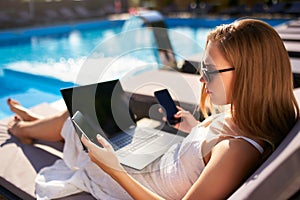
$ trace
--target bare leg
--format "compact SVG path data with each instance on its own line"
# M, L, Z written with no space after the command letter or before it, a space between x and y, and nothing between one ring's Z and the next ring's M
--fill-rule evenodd
M37 119L33 121L23 121L17 117L13 118L15 119L8 123L8 128L9 132L18 138L19 138L21 142L28 144L32 143L32 139L38 139L48 141L59 141L63 140L63 139L60 133L63 125L65 121L69 115L67 111L63 112L54 116L41 119Z
M36 114L32 112L26 108L24 107L17 101L9 98L7 101L7 103L9 106L11 111L15 113L21 120L28 121L32 121L43 118L43 117Z
M16 115L13 120L8 123L8 128L9 132L21 140L21 142L29 144L32 143L32 139L39 139L49 141L59 141L63 139L60 134L63 125L65 121L69 115L67 110L61 113L47 118L43 118L37 115L21 105L20 103L12 99L8 99L7 103L10 107L10 108Z

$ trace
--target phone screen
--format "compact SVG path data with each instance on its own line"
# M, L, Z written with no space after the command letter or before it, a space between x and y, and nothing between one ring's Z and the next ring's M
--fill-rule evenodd
M180 119L178 119L174 118L174 113L175 115L178 111L176 105L167 89L162 89L164 90L155 91L154 94L158 101L165 111L167 116L167 121L170 125L174 125L179 122L180 122Z

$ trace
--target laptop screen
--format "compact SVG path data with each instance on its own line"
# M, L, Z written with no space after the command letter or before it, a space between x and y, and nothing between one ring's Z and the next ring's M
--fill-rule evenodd
M70 115L71 117L78 109L84 115L96 131L97 130L102 131L109 138L113 137L119 132L127 130L132 127L136 125L133 114L129 108L129 98L123 90L121 84L119 80L114 80L110 81L93 84L73 87L61 89L61 93L65 102Z

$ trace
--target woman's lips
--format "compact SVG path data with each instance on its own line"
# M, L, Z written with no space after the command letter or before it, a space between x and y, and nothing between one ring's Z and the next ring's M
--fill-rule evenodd
M206 92L207 94L211 94L213 92L209 91L206 87Z

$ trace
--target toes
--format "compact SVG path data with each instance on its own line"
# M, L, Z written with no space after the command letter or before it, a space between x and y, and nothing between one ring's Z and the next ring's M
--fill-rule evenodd
M12 130L21 120L16 116L15 116L14 120L13 120L9 122L8 123L7 128L8 126L8 130Z
M19 126L19 123L22 121L17 117L15 117L14 120L10 121L7 126L8 128L8 132L19 140L21 143L26 144L32 144L33 142L33 140L32 139L22 135L22 131Z
M17 121L21 121L22 119L18 116L14 116L14 120Z
M11 106L12 100L13 99L9 98L7 99L7 103L10 107Z
M21 104L17 101L13 99L9 98L8 97L7 102L10 106L20 105Z

